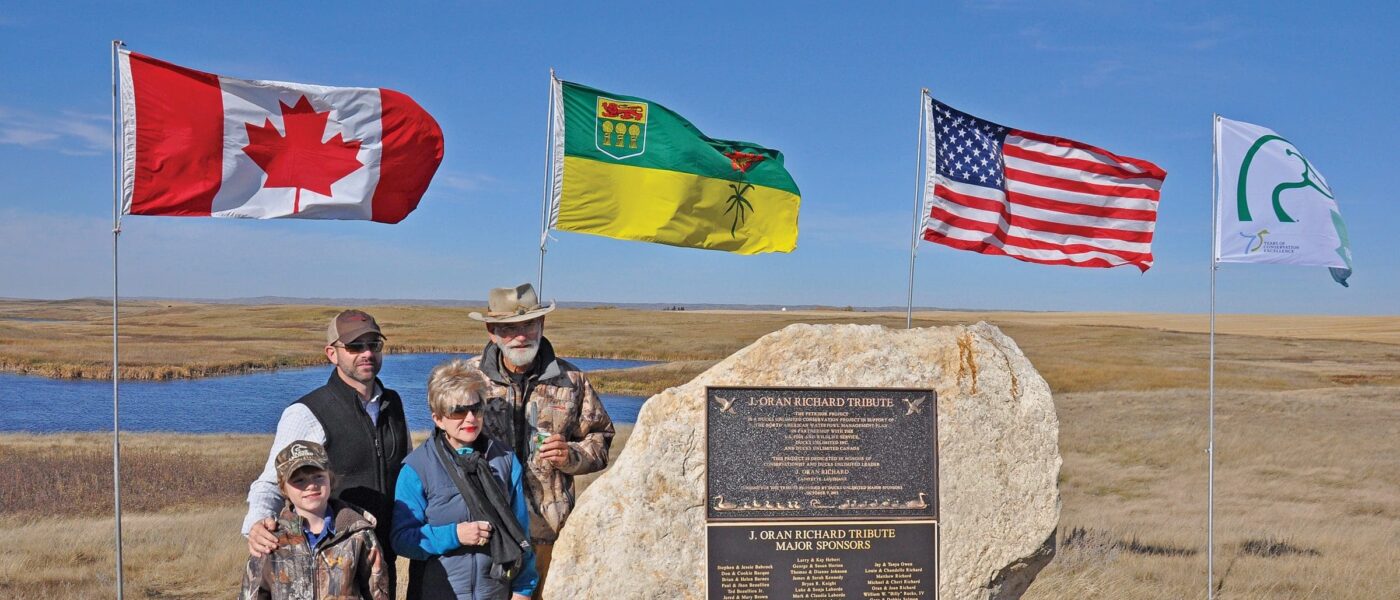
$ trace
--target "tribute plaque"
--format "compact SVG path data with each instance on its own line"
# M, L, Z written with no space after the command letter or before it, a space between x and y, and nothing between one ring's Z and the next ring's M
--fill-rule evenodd
M713 387L707 388L707 521L742 520L828 520L937 519L936 394L932 390L851 388L761 388Z
M763 523L717 524L707 526L708 600L743 600L934 599L937 582L937 558L936 525L932 522L855 522L849 523Z

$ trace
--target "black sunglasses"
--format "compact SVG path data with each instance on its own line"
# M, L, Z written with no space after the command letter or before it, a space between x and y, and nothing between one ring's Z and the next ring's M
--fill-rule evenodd
M484 409L484 402L477 402L470 404L459 404L448 407L446 414L447 418L458 419L464 418L469 413L480 415Z
M349 352L357 354L367 350L375 352L381 352L385 344L383 340L378 340L374 341L365 342L357 341L338 345Z

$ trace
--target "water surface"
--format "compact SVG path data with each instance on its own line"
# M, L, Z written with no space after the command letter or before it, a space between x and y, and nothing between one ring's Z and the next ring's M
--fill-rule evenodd
M122 431L160 431L190 433L273 433L282 410L307 392L327 382L332 369L327 365L206 378L165 381L122 381L120 385L120 424ZM112 431L112 385L110 380L70 380L0 373L0 431L50 432L67 431ZM470 358L469 354L386 354L380 380L402 396L410 429L417 431L432 428L426 401L426 379L433 366L452 358ZM645 397L602 395L603 403L615 423L633 423ZM603 359L568 359L583 370L630 368L652 363L642 361Z

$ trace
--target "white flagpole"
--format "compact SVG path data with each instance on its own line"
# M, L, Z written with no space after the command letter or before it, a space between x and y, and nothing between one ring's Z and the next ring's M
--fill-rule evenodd
M1208 446L1207 451L1208 459L1208 538L1207 542L1208 570L1208 583L1207 596L1208 600L1213 599L1215 588L1213 574L1214 546L1214 475L1215 462L1214 458L1215 442L1215 332L1216 310L1216 274L1219 268L1218 251L1219 206L1218 197L1218 162L1217 158L1219 135L1219 114L1213 114L1212 123L1212 219L1211 227L1212 235L1210 279L1209 387Z
M550 207L553 193L553 169L554 127L554 110L561 107L555 107L554 86L556 78L552 67L550 73L547 117L545 162L542 201L540 244L539 248L540 252L538 272L537 294L543 298L543 285L544 265L550 219Z
M111 49L112 73L112 121L113 229L112 248L113 286L112 317L113 321L112 344L113 442L113 485L114 503L116 588L118 600L124 597L120 484L119 373L119 341L118 302L119 298L118 273L118 243L120 232L121 203L118 128L120 117L118 106L118 50L125 45L121 40L113 40Z
M926 105L929 100L929 91L926 87L920 90L918 129L916 153L916 190L914 204L908 279L908 287L906 325L906 329L912 329L912 310L914 290L915 259L922 222L923 183L925 162L927 158L924 152L924 143L926 128Z

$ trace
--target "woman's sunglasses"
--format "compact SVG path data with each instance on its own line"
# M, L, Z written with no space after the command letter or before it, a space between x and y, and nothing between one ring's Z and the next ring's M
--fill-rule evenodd
M459 404L448 407L446 413L446 417L453 419L458 419L465 418L468 412L479 416L484 410L484 402L477 402L470 404Z

